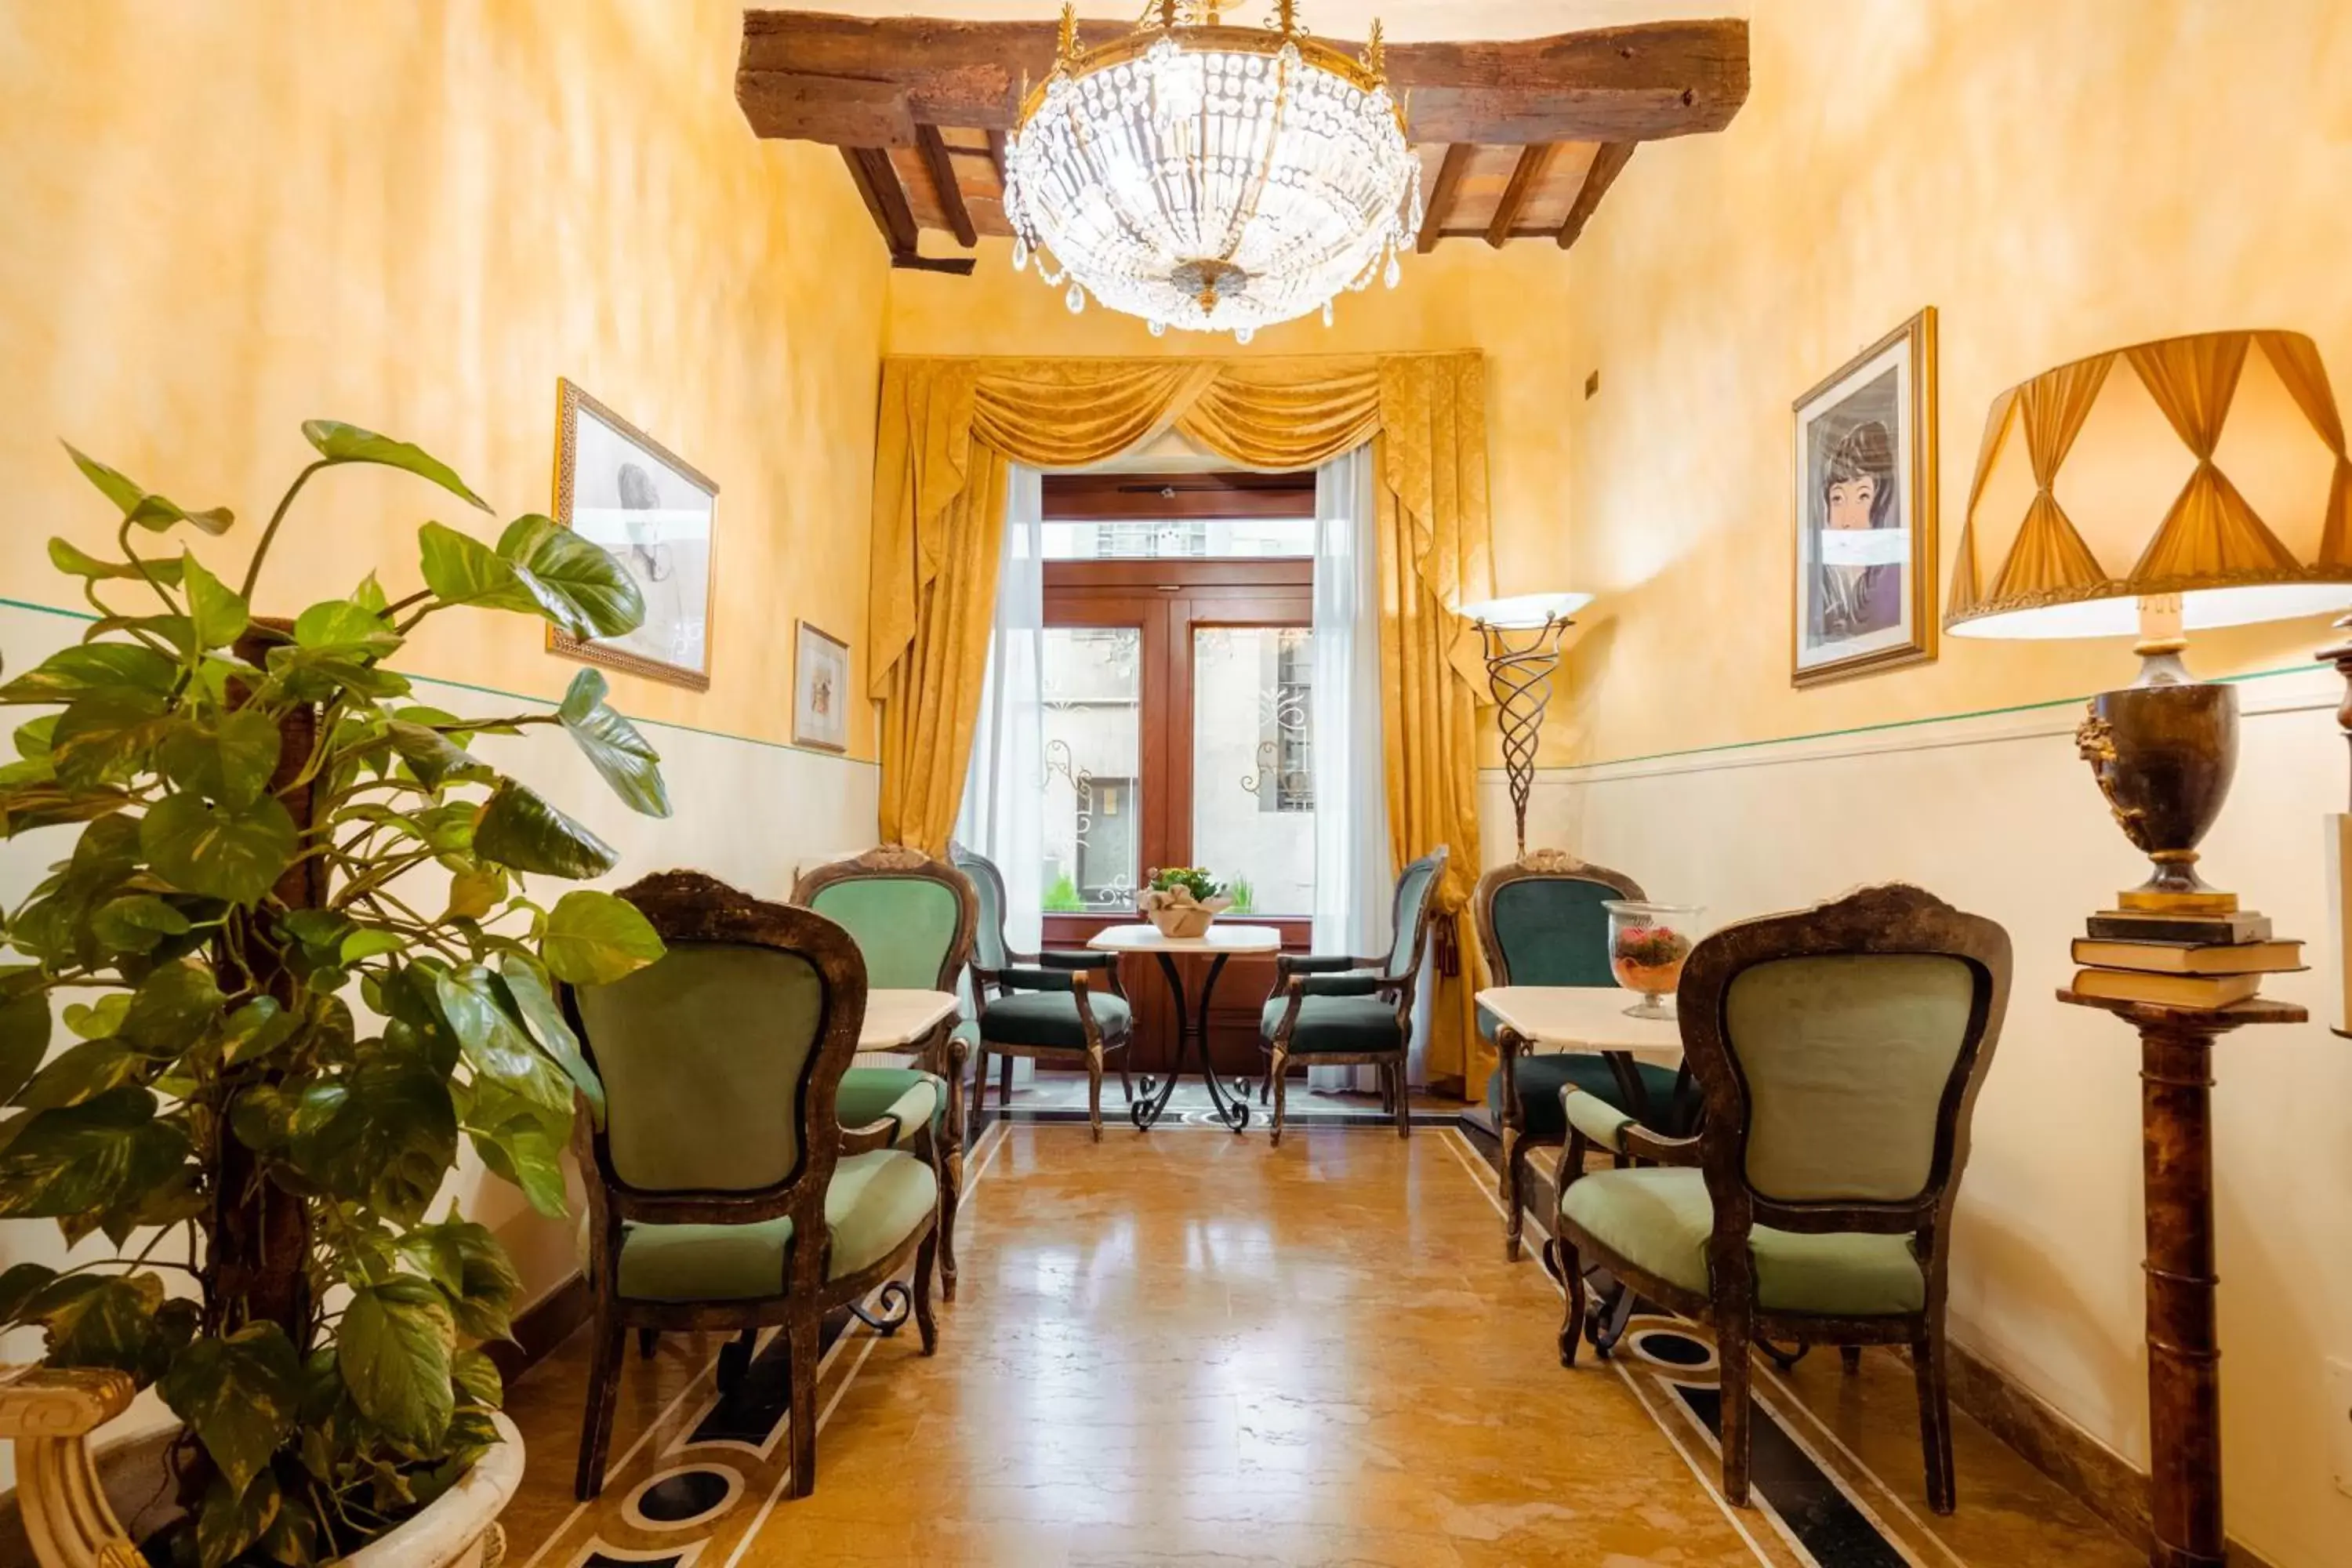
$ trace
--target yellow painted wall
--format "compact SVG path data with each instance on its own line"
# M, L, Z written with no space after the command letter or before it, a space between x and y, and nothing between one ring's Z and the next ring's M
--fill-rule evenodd
M2156 337L2221 327L2284 326L2312 334L2352 407L2352 13L2330 0L1807 0L1758 7L1751 29L1753 94L1726 133L1642 147L1570 258L1572 372L1601 371L1603 394L1569 405L1573 568L1580 586L1600 594L1573 660L1575 757L1586 762L2000 706L2123 685L2135 667L2122 645L1946 641L1937 664L1798 692L1790 688L1791 400L1926 304L1940 310L1942 561L1949 568L1987 405L2000 389L2082 354ZM2200 637L2191 662L2208 675L2275 667L2320 647L2325 620Z
M9 477L10 515L0 533L0 594L46 604L76 602L42 552L53 531L93 547L109 535L104 508L56 447L62 437L191 505L231 504L246 521L210 556L237 567L279 489L310 454L297 428L306 416L333 416L415 441L452 463L504 516L549 509L556 378L571 377L719 483L713 689L706 695L616 675L616 702L632 715L768 741L789 739L793 618L804 616L857 647L863 643L875 387L887 270L883 248L835 153L755 140L731 98L740 8L719 0L244 1L204 5L110 0L0 1L0 469ZM265 582L261 609L290 611L377 568L395 596L418 584L413 531L427 517L493 532L498 525L405 476L345 471L312 488ZM559 694L577 666L545 654L538 628L513 616L446 616L401 658L402 667L539 696ZM874 756L871 711L852 711L851 755Z
M1642 148L1569 259L1570 374L1601 371L1601 395L1568 405L1570 560L1579 585L1600 593L1575 652L1560 737L1580 766L1560 771L1542 833L1731 919L1832 895L1860 880L1910 878L2002 921L2018 942L2018 984L1954 1226L1953 1333L2112 1448L2146 1465L2137 1052L2119 1025L2053 1001L2082 913L2140 874L2068 742L2065 710L1755 752L1703 749L2061 700L2129 680L2126 646L1944 641L1939 662L1801 692L1790 689L1790 400L1925 304L1940 310L1943 565L1948 570L1986 405L2000 389L2074 356L2156 336L2239 325L2308 331L2352 406L2352 11L2330 0L1783 0L1754 8L1752 99L1724 135ZM2352 1358L2352 1172L2343 1136L2352 1058L2317 1025L2235 1036L2217 1052L2218 1205L2231 1530L2283 1568L2342 1562L2352 1505L2330 1482L2328 1454L2346 1416L2322 1382L2327 1358ZM2331 676L2254 681L2237 796L2207 847L2218 878L2325 953L2319 816L2344 798ZM2190 663L2210 675L2300 666L2330 635L2318 619L2197 637ZM2267 988L2317 1008L2328 978L2317 971Z

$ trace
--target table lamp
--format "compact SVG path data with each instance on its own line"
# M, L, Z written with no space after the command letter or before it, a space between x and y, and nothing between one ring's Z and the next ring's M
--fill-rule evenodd
M1475 621L1481 636L1491 689L1497 705L1509 791L1513 805L1517 856L1525 857L1525 818L1544 714L1549 700L1562 638L1574 613L1591 602L1592 595L1554 593L1523 595L1492 599L1463 606L1460 613Z
M2235 331L2176 337L2101 353L2049 371L2000 395L1990 406L1971 488L1944 626L1952 636L2059 639L2137 635L2141 670L2132 686L2095 696L2076 738L2125 834L2154 864L2147 882L2118 896L2126 910L2210 916L2237 910L2236 895L2208 887L2196 871L2197 846L2220 813L2237 759L2237 700L2233 686L2195 681L2179 658L2191 631L2333 612L2352 603L2352 461L2325 369L2309 337L2280 331Z

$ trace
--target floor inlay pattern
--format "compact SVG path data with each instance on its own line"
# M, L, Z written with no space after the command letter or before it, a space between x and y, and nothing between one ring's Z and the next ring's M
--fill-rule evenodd
M1712 1565L2119 1563L2131 1556L2027 1467L1972 1426L1959 1435L1962 1515L1924 1529L1907 1368L1874 1352L1853 1379L1826 1352L1759 1385L1774 1438L1759 1444L1758 1473L1769 1509L1730 1510L1712 1491L1713 1350L1703 1332L1670 1319L1639 1319L1618 1362L1559 1369L1553 1346L1560 1297L1537 1263L1502 1261L1489 1170L1458 1131L1309 1129L1276 1150L1261 1136L1107 1135L1014 1117L973 1140L963 1215L961 1298L940 1310L940 1354L852 1325L831 1343L820 1376L820 1475L814 1497L785 1502L780 1348L768 1347L734 1400L716 1400L708 1373L718 1340L667 1335L652 1362L629 1361L607 1489L596 1504L575 1510L568 1491L586 1348L575 1341L516 1384L509 1403L534 1451L525 1489L507 1515L515 1563L528 1568L766 1568L804 1564L1234 1565L1323 1563L1708 1568Z

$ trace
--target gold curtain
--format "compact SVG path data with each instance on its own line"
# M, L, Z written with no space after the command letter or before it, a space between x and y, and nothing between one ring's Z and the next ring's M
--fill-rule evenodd
M1400 865L1445 843L1453 865L1438 900L1466 972L1477 963L1462 921L1480 862L1475 799L1475 711L1485 679L1473 632L1453 608L1492 593L1482 358L1467 353L1236 361L1213 359L1065 360L892 358L885 363L877 441L866 665L870 696L882 703L880 827L884 839L941 852L957 816L977 718L1003 528L1005 464L1070 468L1105 460L1173 428L1203 447L1246 468L1313 467L1371 440L1377 443L1383 692L1390 711L1386 769L1391 848ZM1483 1085L1486 1065L1472 1022L1474 974L1441 985L1426 1060L1431 1077Z

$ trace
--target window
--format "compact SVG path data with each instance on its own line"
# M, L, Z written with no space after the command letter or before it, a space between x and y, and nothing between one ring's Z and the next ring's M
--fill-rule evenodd
M1124 916L1154 867L1201 865L1232 886L1237 910L1261 919L1307 921L1313 909L1312 595L1313 476L1082 474L1045 478L1045 884L1048 914L1066 918Z

